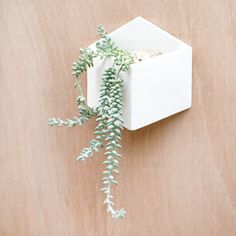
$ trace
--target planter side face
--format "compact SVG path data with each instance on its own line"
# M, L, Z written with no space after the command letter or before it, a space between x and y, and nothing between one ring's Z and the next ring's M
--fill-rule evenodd
M179 50L175 52L167 54L145 61L144 62L131 67L130 87L129 98L130 99L131 125L130 130L135 130L170 116L191 107L192 99L192 51L190 47L188 48Z

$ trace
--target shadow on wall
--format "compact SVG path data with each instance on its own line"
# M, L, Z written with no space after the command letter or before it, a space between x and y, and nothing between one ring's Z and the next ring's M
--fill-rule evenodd
M128 156L126 158L131 154L132 158L137 158L145 156L145 159L149 155L153 155L154 153L158 154L164 144L165 140L167 140L167 142L171 142L171 130L178 129L179 124L181 127L183 123L188 116L191 110L189 109L184 111L180 112L169 117L135 131L130 131L126 129L123 132L123 139L122 143L124 156ZM126 147L131 147L128 151ZM139 155L142 154L144 155Z

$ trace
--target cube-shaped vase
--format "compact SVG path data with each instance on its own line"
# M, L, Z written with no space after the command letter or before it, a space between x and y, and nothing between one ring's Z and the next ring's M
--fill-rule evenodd
M182 111L191 107L192 95L192 49L191 47L155 25L141 17L137 17L131 21L109 34L116 45L131 52L141 52L149 57L138 59L136 63L132 64L127 72L120 75L124 78L123 100L123 111L124 127L130 130L135 130L143 127ZM108 68L111 62L108 60L102 60L96 59L92 68L88 68L87 75L87 98L89 107L97 107L99 104L101 77L107 67ZM94 49L96 42L89 46Z

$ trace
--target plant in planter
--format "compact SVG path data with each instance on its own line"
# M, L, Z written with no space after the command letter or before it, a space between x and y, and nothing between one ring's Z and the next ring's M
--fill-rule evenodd
M101 148L105 147L105 152L106 160L102 163L107 166L103 172L104 177L102 179L104 187L100 190L104 192L105 196L104 204L106 204L107 212L111 213L112 217L116 219L125 217L126 212L123 208L119 210L115 210L114 207L113 197L111 189L113 184L117 184L116 175L119 174L119 163L121 156L118 150L121 146L120 142L121 138L121 132L123 128L122 107L123 103L122 98L123 81L121 76L121 72L126 72L131 64L135 61L134 54L122 49L118 48L108 35L103 26L98 26L98 32L102 39L96 43L96 48L93 50L89 48L84 48L80 49L80 57L74 64L72 68L73 72L72 74L76 77L75 87L79 90L79 95L77 98L77 104L79 111L78 117L74 117L71 119L63 120L59 118L51 118L48 122L50 126L62 126L73 127L77 125L81 125L86 121L96 115L96 120L98 124L95 129L95 138L89 142L89 146L83 149L77 158L77 160L84 160L90 157ZM95 58L106 59L112 60L112 64L103 73L101 80L99 107L94 108L90 108L87 104L80 81L80 75L87 70L88 67L93 67L93 62Z
M83 149L77 159L80 160L85 160L104 147L106 159L103 163L107 166L103 173L103 191L105 195L104 203L112 217L117 219L125 216L125 209L114 210L113 196L111 190L113 184L118 184L115 177L119 172L119 161L121 156L118 150L120 148L121 132L124 127L130 130L135 130L143 127L182 111L190 108L192 103L192 49L191 47L150 22L141 17L137 17L114 31L108 35L102 26L98 26L98 33L102 38L88 47L80 50L80 58L74 63L73 70L73 74L76 78L75 86L79 91L79 95L77 98L77 104L79 111L79 115L70 119L64 120L57 118L53 118L49 119L49 126L63 126L72 127L77 125L81 125L89 119L95 116L98 124L95 130L95 138L89 142L89 146ZM80 75L87 70L87 98L85 98L80 81Z

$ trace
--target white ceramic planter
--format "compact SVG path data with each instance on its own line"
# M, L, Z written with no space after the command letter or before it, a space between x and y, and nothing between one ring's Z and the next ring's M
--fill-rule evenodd
M163 55L156 56L131 65L129 71L123 74L124 81L123 102L123 109L124 127L130 130L135 130L160 120L191 107L192 87L192 48L188 45L146 20L140 17L138 17L109 34L119 47L131 51L153 51L160 50ZM88 105L92 107L98 107L99 101L100 79L104 71L109 65L109 61L102 61L96 60L93 68L88 68L87 79L87 89ZM89 47L94 47L96 42Z

